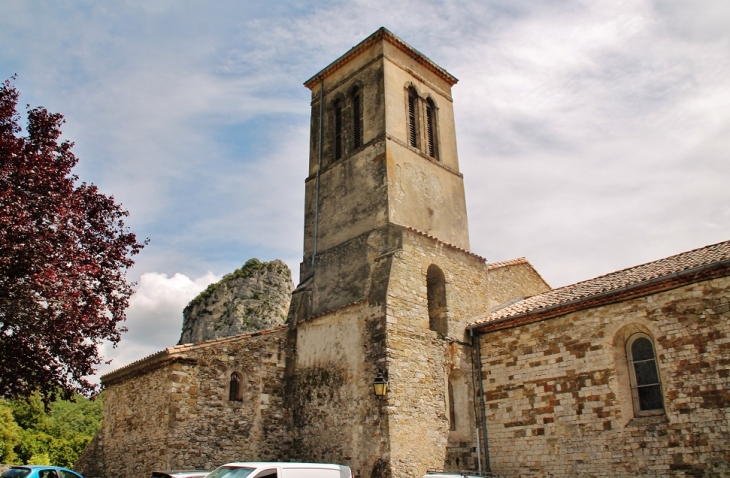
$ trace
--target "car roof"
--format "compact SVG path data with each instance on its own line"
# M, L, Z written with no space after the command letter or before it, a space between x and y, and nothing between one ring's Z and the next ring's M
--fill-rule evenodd
M319 467L329 467L338 469L347 465L342 465L330 463L314 463L292 462L230 462L221 466L228 466L245 467L254 468L270 466L279 466L284 468L293 467L299 467L303 466L310 467L314 466Z
M193 470L156 470L152 472L155 473L176 474L185 473L209 473L209 471L205 470L197 470L191 469Z
M48 465L15 465L10 468L17 468L40 469L47 469L62 470L71 471L77 474L79 474L79 473L71 469L63 467Z

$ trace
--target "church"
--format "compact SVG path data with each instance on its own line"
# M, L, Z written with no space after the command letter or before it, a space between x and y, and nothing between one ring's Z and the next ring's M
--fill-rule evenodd
M77 466L88 478L133 478L161 469L210 469L230 461L312 461L348 464L358 478L422 477L429 469L489 471L506 477L589 476L729 476L730 468L730 240L553 290L524 257L494 264L470 251L463 180L458 160L451 90L457 79L383 27L304 83L311 92L311 137L305 195L303 258L284 327L171 347L105 375L103 427Z

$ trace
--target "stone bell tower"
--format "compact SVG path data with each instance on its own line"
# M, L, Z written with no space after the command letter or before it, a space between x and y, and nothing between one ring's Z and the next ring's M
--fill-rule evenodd
M480 305L476 289L482 284L486 269L484 260L468 252L469 243L463 179L459 171L451 91L457 79L383 27L304 83L312 91L309 172L306 182L304 251L299 284L294 292L288 320L290 351L286 373L295 457L305 460L331 461L349 464L360 477L413 476L455 460L466 467L473 447L469 416L462 417L460 429L450 412L457 401L470 413L463 319L474 313ZM372 383L379 371L389 374L391 388L386 398L375 398ZM449 379L455 369L460 380L455 399Z

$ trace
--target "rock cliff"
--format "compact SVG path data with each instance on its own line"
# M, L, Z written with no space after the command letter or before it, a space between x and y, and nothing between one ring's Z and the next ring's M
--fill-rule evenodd
M189 303L183 311L183 327L179 344L192 343L267 329L284 324L288 312L291 295L294 286L288 266L281 259L263 263L254 258L246 262L242 267L231 273L224 276L219 282L212 284Z

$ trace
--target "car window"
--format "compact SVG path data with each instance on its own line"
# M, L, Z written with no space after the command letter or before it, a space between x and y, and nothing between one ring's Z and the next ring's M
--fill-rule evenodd
M83 478L78 474L69 470L58 470L61 475L61 478Z
M2 473L1 478L23 478L30 474L31 470L27 468L11 468Z
M254 468L221 466L207 475L207 478L245 478L249 476L255 469Z
M277 478L278 474L276 469L265 469L260 472L254 477L252 478Z
M56 470L50 469L40 469L39 468L38 473L39 478L59 478L57 473Z

